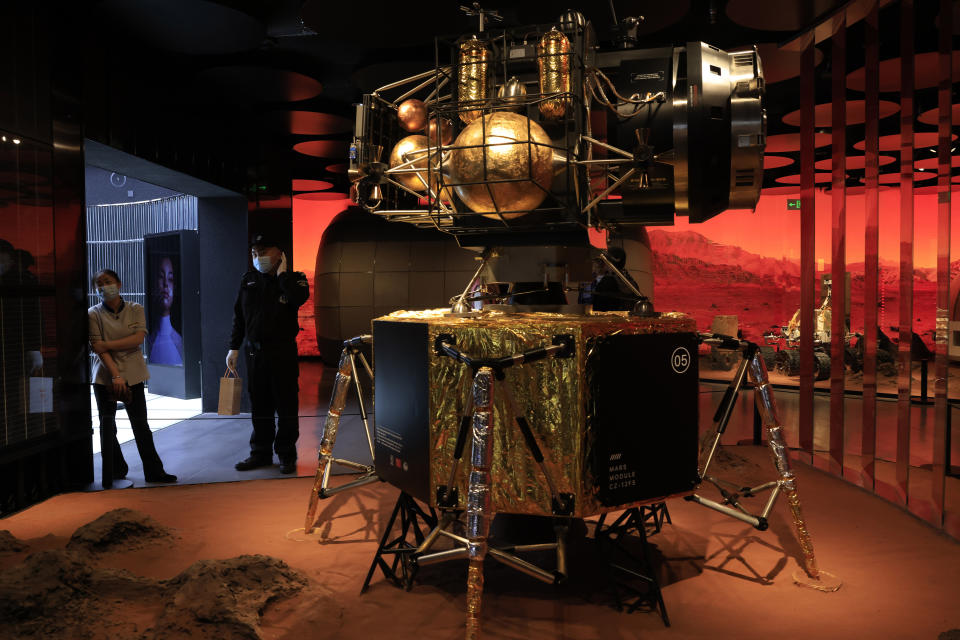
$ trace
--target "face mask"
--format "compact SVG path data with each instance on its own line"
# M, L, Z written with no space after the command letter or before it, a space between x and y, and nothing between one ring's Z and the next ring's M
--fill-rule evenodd
M105 286L98 287L97 291L101 298L106 301L111 301L116 298L119 294L119 285L103 285Z
M254 259L254 265L257 270L262 273L266 273L270 271L273 265L272 257L266 256L261 256Z

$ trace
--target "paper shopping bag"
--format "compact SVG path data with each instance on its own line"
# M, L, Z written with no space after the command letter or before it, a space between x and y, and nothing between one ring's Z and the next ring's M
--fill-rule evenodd
M242 385L242 379L238 377L236 373L228 369L220 381L219 395L218 414L223 415L234 415L240 413Z
M49 413L53 412L53 377L29 377L29 413Z

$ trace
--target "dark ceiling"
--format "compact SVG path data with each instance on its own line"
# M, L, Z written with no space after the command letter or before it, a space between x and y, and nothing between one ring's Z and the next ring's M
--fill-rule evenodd
M392 80L431 68L434 60L433 36L473 32L477 23L458 9L463 2L385 3L332 2L328 0L100 0L88 13L87 104L90 137L187 172L197 165L221 162L220 183L263 199L290 194L292 180L321 180L334 192L347 192L344 164L353 121L353 105L363 93ZM727 50L759 43L768 81L768 110L771 153L784 159L770 160L765 187L783 186L799 173L798 145L791 140L798 131L795 111L800 107L799 58L795 41L814 25L845 7L851 23L847 40L848 155L861 155L855 145L864 139L863 116L855 118L863 93L863 14L867 2L830 0L720 0L612 1L574 5L592 21L601 42L610 38L614 8L617 18L642 15L640 46L660 46L700 39ZM558 4L539 0L516 3L486 1L483 7L498 10L508 26L557 20ZM937 107L935 86L936 70L936 56L919 57L916 130L933 133L935 125L926 112ZM939 1L915 0L917 53L936 51ZM899 57L899 3L883 0L880 15L880 61ZM889 62L880 98L891 103L880 122L881 136L898 132L899 87L890 84L891 70L899 71L898 62ZM828 39L817 48L816 103L829 103L833 67ZM863 170L850 169L849 185L858 185ZM820 146L817 160L829 158L829 146ZM888 163L880 171L897 172L897 163ZM960 60L954 63L954 79L960 78ZM827 130L829 118L817 128ZM193 151L205 149L202 159Z

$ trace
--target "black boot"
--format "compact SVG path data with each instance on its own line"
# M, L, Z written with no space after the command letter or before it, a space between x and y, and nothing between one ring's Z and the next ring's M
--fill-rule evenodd
M173 483L177 482L177 476L163 471L159 472L161 473L155 474L145 475L146 482L153 483Z
M250 456L243 460L236 463L234 468L239 471L245 471L272 465L272 457L264 457L251 454Z
M292 474L296 472L296 466L297 458L282 458L280 461L280 472L283 474Z

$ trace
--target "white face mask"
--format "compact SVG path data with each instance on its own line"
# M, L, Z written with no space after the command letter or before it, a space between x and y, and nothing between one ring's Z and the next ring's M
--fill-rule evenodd
M108 301L114 300L119 294L119 286L114 284L104 285L97 288L98 293L103 300Z
M273 265L273 262L270 256L259 256L254 259L254 265L257 270L262 273L268 273L271 269Z

